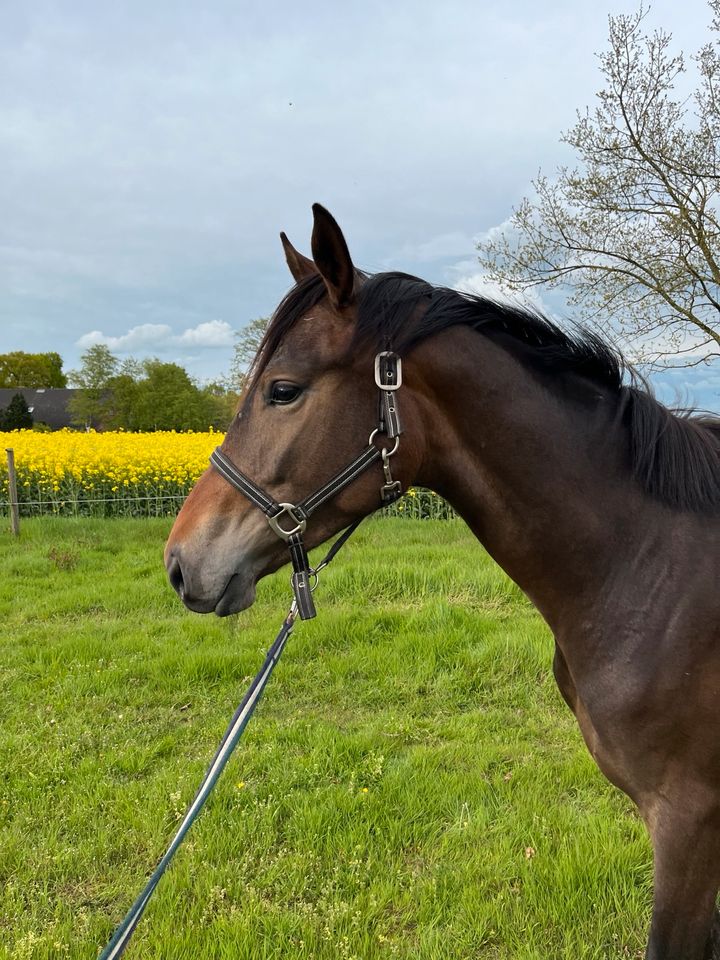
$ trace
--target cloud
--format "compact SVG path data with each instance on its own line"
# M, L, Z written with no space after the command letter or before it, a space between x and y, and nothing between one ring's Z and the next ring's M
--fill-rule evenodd
M495 281L484 271L479 268L477 261L469 261L465 260L458 263L449 268L448 272L452 279L452 285L456 290L484 297L497 303L503 303L518 306L528 306L537 310L552 318L554 314L551 304L544 300L539 291L531 288L521 292L516 291Z
M458 265L450 270L455 276L452 284L455 290L485 297L492 300L501 302L516 301L512 291L491 279L486 272L478 269L477 263L464 263L464 270Z
M216 320L198 324L195 328L187 328L179 337L172 338L174 343L203 347L220 347L231 346L233 342L233 330L227 322Z
M77 346L82 349L101 343L106 345L112 350L124 353L159 345L167 341L172 332L170 325L148 323L133 327L125 334L118 336L107 335L98 330L91 331L81 336L77 342Z
M538 171L570 162L571 150L557 138L598 87L597 51L608 28L602 6L588 0L547 6L477 2L329 4L248 5L225 0L206 5L160 0L153 4L29 3L5 2L0 42L0 345L5 351L45 343L76 367L77 347L103 341L116 350L196 356L194 374L212 377L231 335L220 326L200 330L209 317L227 317L234 327L270 312L288 284L276 237L283 228L306 253L310 243L309 203L320 200L338 216L358 265L409 268L436 282L448 281L447 264L473 256L473 241L486 224L500 224ZM687 51L707 42L707 8L661 1L653 15Z
M98 330L90 331L79 338L76 344L81 350L100 343L107 345L110 350L126 353L151 349L160 352L179 346L202 348L214 348L231 346L233 342L233 330L227 322L216 320L200 323L194 327L187 328L180 334L173 334L172 328L167 324L146 323L132 327L124 334L117 336L108 335Z
M651 378L658 399L669 406L682 407L695 407L699 409L713 412L717 415L720 411L720 371L714 366L701 368L706 372L704 376L698 375L698 368L685 369L681 368L667 369L654 372Z
M474 250L477 244L478 237L457 231L455 232L441 234L423 242L412 244L405 244L386 259L387 265L395 267L398 262L406 261L421 263L431 262L452 257L463 256Z

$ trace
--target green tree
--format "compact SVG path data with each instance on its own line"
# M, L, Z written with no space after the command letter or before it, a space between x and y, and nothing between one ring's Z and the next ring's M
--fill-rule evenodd
M83 354L81 370L70 373L71 378L81 389L70 404L74 422L102 428L151 431L158 430L205 430L212 426L224 430L232 416L236 400L235 392L222 383L214 383L201 388L195 384L185 369L174 363L165 363L156 358L140 361L130 358L120 363L105 345L95 345Z
M692 99L675 97L675 82L685 70L684 57L670 51L671 36L663 31L644 33L645 12L609 18L609 49L599 57L605 85L594 109L578 113L576 124L561 138L575 150L580 162L577 168L560 167L553 178L541 175L533 183L536 196L522 200L505 229L493 231L479 244L480 262L493 279L514 290L567 285L579 314L632 339L634 352L643 359L663 365L689 365L720 357L720 41L720 0L710 0L712 39L693 58L698 78Z
M79 389L77 395L68 403L73 422L81 426L97 428L104 425L104 419L110 411L109 386L118 369L118 361L105 344L97 344L90 347L81 357L82 364L79 370L70 372L69 378Z
M128 357L119 365L119 374L128 376L135 381L142 379L144 375L144 369L143 362L133 357Z
M10 353L0 354L0 387L5 388L19 387L36 389L41 388L64 388L67 384L67 379L62 370L62 358L57 352L37 353L27 353L23 351L15 351Z
M261 317L253 320L235 334L234 356L231 362L230 377L231 384L240 392L244 386L248 370L256 356L270 320L268 317Z
M238 391L231 386L221 381L213 381L199 388L206 400L211 417L207 425L220 430L226 430L237 408Z
M139 381L128 372L121 372L108 380L106 388L102 420L104 426L109 429L137 430L139 421L138 411L140 391Z
M156 359L143 361L144 378L138 382L137 404L135 410L137 429L144 430L206 430L212 421L214 411L208 399L194 383L185 369L174 363L164 363Z
M32 429L33 425L33 418L24 397L21 393L16 393L12 398L7 408L0 411L0 430L8 431L18 429Z

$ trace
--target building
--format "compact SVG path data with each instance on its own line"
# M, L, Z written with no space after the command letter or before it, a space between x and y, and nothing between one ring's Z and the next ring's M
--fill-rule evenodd
M54 430L72 426L68 406L70 399L76 395L78 389L66 388L0 388L0 409L6 409L15 394L19 393L23 396L35 423L44 423Z

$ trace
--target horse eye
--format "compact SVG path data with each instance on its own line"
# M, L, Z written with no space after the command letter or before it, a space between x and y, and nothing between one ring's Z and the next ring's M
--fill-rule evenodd
M288 404L296 400L302 391L302 388L296 384L284 381L276 381L271 387L269 401L274 404Z

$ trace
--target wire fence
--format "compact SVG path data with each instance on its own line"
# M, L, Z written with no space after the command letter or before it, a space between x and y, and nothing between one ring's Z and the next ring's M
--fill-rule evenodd
M60 516L108 518L117 517L145 517L174 516L179 510L187 494L181 493L168 495L153 495L118 497L86 497L74 498L19 499L17 504L21 518L53 515ZM0 515L8 516L13 503L9 500L0 501Z
M172 494L152 494L102 497L78 496L73 498L65 496L50 496L31 500L20 497L17 502L21 518L48 516L111 518L116 517L171 517L177 514L190 489ZM449 503L432 491L422 488L413 488L399 501L379 512L385 516L394 516L412 519L453 519L458 516ZM13 501L0 499L0 516L8 518Z

